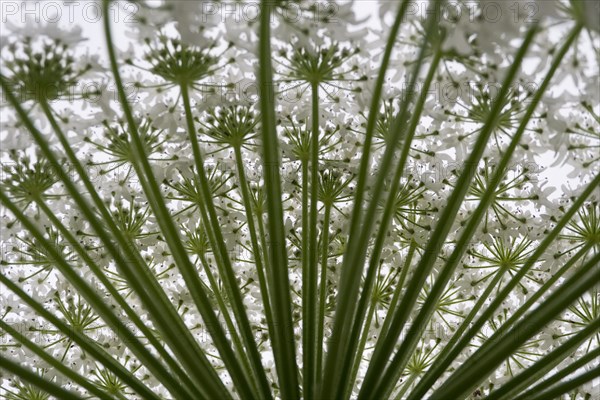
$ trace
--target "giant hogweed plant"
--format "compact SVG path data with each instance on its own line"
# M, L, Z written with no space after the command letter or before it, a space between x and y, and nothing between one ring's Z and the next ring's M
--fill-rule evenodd
M227 14L220 4L187 1L135 3L135 21L115 33L114 8L128 3L103 1L105 54L91 54L82 29L41 22L20 27L8 23L1 56L2 116L2 233L0 359L2 396L8 399L374 399L599 399L600 119L598 76L598 29L592 2L503 2L503 16L492 21L485 11L491 3L432 2L384 2L378 7L380 25L367 29L352 4L295 2L230 3L239 13ZM547 171L570 171L567 181L548 180Z

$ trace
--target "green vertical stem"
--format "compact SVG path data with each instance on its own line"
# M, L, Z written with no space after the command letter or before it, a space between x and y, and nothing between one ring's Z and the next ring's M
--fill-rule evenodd
M395 310L400 298L403 291L404 283L408 274L412 261L414 255L417 248L417 244L414 239L411 239L408 252L397 284L396 289L393 296L388 309L389 310L384 321L382 328L380 332L380 338L387 335L393 312Z
M347 360L353 357L354 353L350 348L350 341L356 343L358 334L347 335L352 331L358 305L356 299L359 295L361 282L368 245L375 224L379 201L383 195L388 173L394 162L396 147L404 132L403 127L409 115L409 107L413 100L417 78L424 60L428 42L424 40L420 48L407 89L407 94L401 103L400 109L394 120L390 140L379 165L379 171L372 191L369 205L366 211L363 223L360 228L354 229L351 222L351 233L343 259L332 336L330 343L324 375L324 384L321 388L321 396L327 399L336 397L344 392L344 384L349 374L345 371L353 364ZM435 19L430 13L425 34L429 38L434 28ZM440 0L433 0L433 4L439 4ZM355 204L355 208L360 206Z
M209 286L215 297L218 306L224 319L235 347L239 355L243 367L247 374L251 374L251 370L247 356L244 350L244 347L239 337L238 331L232 319L228 308L222 295L217 282L210 268L210 265L204 254L199 254L198 257L209 282Z
M251 240L252 249L258 277L262 300L266 318L269 329L272 335L274 329L272 315L271 303L266 275L265 266L261 254L261 249L258 242L256 227L252 210L251 201L247 180L245 172L241 150L241 146L234 146L234 153L236 160L236 166L240 182L239 183L242 193L242 198L246 215L246 219ZM261 218L262 213L258 218ZM260 233L261 237L264 234Z
M309 296L310 292L309 288L310 268L310 239L309 214L309 157L306 157L301 160L301 180L302 184L301 193L301 199L302 203L301 210L302 215L301 254L302 282L301 298L302 306L302 333L303 365L302 375L303 383L303 398L309 395L306 391L310 385L309 382L312 372L309 368L310 363L309 360L310 356L309 351L311 339L309 332L310 319L309 318Z
M278 141L276 127L274 86L271 59L271 25L272 8L277 4L270 0L261 0L261 7L259 37L259 72L258 76L259 90L259 97L262 125L261 133L263 148L264 179L267 197L268 215L268 224L270 247L270 259L272 263L270 285L274 315L274 323L277 329L272 341L281 394L283 400L299 399L298 370L296 358L294 331L288 267L287 250L285 242L285 233L283 218Z
M327 295L327 274L329 251L329 230L332 204L328 203L325 203L324 210L324 217L323 228L321 236L321 249L322 253L321 260L320 283L319 290L319 302L317 330L317 337L316 341L317 345L316 364L317 386L321 384L323 359L324 337L324 331Z
M346 390L344 398L348 400L351 396L359 369L361 364L363 360L363 355L366 344L369 338L369 334L371 326L372 320L375 314L377 305L375 301L371 300L369 309L366 316L360 339L356 352L356 356L354 360L354 364L352 368L351 373Z
M318 218L318 184L319 150L319 84L316 82L311 84L312 110L312 117L310 167L310 212L309 233L310 237L309 246L309 257L306 280L308 284L306 288L307 297L306 328L304 332L308 336L307 345L304 349L304 355L303 376L304 380L303 391L305 397L316 395L317 369L317 335L318 265L318 234L317 230Z
M270 388L257 346L243 302L241 292L237 282L222 233L216 210L213 203L212 194L205 170L192 113L188 86L184 83L179 86L183 102L189 137L195 162L196 171L200 181L200 187L204 203L200 208L203 220L210 229L209 237L217 263L220 267L220 273L230 301L246 350L244 354L250 357L252 377L260 392L262 397L271 398Z

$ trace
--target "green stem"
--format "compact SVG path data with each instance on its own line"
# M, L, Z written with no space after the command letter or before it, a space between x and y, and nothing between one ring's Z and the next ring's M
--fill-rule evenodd
M275 328L273 324L271 304L266 275L266 259L264 266L261 255L261 247L259 246L253 211L252 213L251 199L248 187L248 183L246 178L242 155L240 146L234 146L234 150L236 161L236 166L239 178L239 185L241 189L248 227L250 235L252 248L254 256L264 310L269 330L272 336ZM262 221L259 221L259 233L263 238L264 234L262 227Z
M227 292L246 350L245 354L249 355L253 380L259 389L261 397L270 398L271 394L270 388L257 346L243 302L241 292L237 282L222 233L219 221L214 204L210 187L207 177L195 127L187 84L181 84L180 89L183 102L189 137L195 162L196 171L199 178L201 191L204 202L203 207L199 207L202 215L203 221L207 222L210 229L209 236L217 264L220 268L220 274Z
M379 263L381 253L384 247L388 232L388 228L393 218L394 208L396 196L400 186L401 180L410 151L411 145L420 120L424 105L428 95L429 88L435 76L442 54L440 41L438 41L433 58L430 64L422 89L411 116L410 125L403 140L401 155L397 165L389 192L384 211L371 255L358 306L354 320L355 322L350 335L350 339L349 348L354 348L358 340L366 309L369 302ZM353 352L348 352L344 363L346 370L352 363ZM344 379L341 384L345 384ZM345 370L342 374L346 375Z
M419 294L433 266L451 228L474 175L471 170L477 166L487 146L490 137L496 126L498 117L504 105L504 100L508 94L513 80L521 68L521 64L537 30L537 26L530 28L504 80L496 100L493 104L489 115L465 164L465 169L460 176L448 201L437 222L436 227L428 243L399 307L395 311L388 335L377 343L366 377L361 390L361 400L365 398L375 399L392 384L397 370L391 367L382 375L382 372L396 346L398 338L409 316L413 309ZM396 354L395 360L399 364L405 356L404 349ZM411 337L409 333L406 338L410 341L415 341L419 337ZM411 329L420 329L417 324L413 322ZM413 344L406 341L402 344L408 348Z
M543 389L535 392L531 391L526 399L529 400L542 400L562 398L562 395L583 385L588 382L600 377L600 367L596 367L596 368L581 374L570 380L564 381L556 385Z
M379 111L379 104L387 71L400 26L411 1L404 0L400 5L389 35L373 91L365 135L365 139L355 191L354 206L350 223L350 228L348 246L344 259L334 320L332 336L329 345L322 382L328 382L320 387L321 398L335 398L335 392L338 388L337 383L342 376L338 370L342 365L347 350L345 336L350 329L351 319L347 315L353 315L351 303L355 297L357 282L352 279L352 274L356 274L360 278L363 272L352 271L348 268L353 259L358 258L357 252L361 239L360 235L362 216L362 206L371 158L371 145Z
M47 310L44 305L40 304L5 276L0 273L0 282L6 286L22 300L26 304L40 316L55 326L61 332L65 335L69 336L71 340L112 372L127 385L139 394L149 399L159 400L158 396L140 381L128 370L115 360L113 356L109 354L94 342L87 337L73 329Z
M356 356L354 359L354 363L349 381L349 383L346 387L346 392L344 398L348 400L351 396L354 384L356 380L360 366L363 360L362 356L367 342L369 338L369 334L372 321L374 315L376 310L376 303L372 300L364 322L364 326L361 335L360 341L357 348L356 352Z
M572 336L566 341L532 365L529 366L519 374L503 384L500 388L489 395L486 400L514 399L515 395L532 384L539 381L551 370L572 353L586 340L597 332L600 326L600 318L590 322L589 325ZM545 382L545 387L549 386L549 382Z
M515 397L514 396L509 399L514 400L525 400L535 393L540 392L574 372L600 356L600 348L596 348L590 352L585 354L580 358L558 372L547 378L520 395Z
M182 390L178 385L173 385L176 381L162 365L150 353L131 331L124 325L111 309L65 260L52 243L48 241L35 225L18 208L5 194L0 188L0 200L15 217L44 248L56 263L56 267L69 281L94 309L98 314L133 352L161 382L165 387L179 399L184 399L190 394ZM2 276L3 283L14 291L16 285L6 282L6 278ZM134 387L143 392L148 389L143 385Z
M438 279L440 283L436 281L436 285L442 286L442 282L446 282L460 260L465 249L485 210L493 195L493 190L500 182L509 159L526 127L536 107L561 61L582 27L575 27L559 51L539 89L536 93L521 123L501 161L501 168L497 169L483 198L458 242L453 253L449 258ZM410 396L410 400L416 400L426 392L443 371L442 366L447 367L451 360L443 361L439 358L437 362L428 372ZM555 239L546 237L540 246L536 250L517 274L521 279L541 255L543 250ZM470 342L466 338L452 351L454 355L452 359ZM497 308L501 302L496 298L486 311ZM500 295L503 299L509 292L504 289ZM554 229L552 234L553 238L561 231ZM569 220L562 218L562 223L566 224ZM474 327L468 331L475 335ZM568 213L573 213L577 210L573 208ZM508 283L512 290L515 285ZM452 347L447 346L443 352ZM516 282L515 277L510 282ZM459 335L455 333L455 337Z
M301 256L302 280L301 300L302 302L302 331L303 365L302 375L303 383L303 397L309 396L307 390L310 385L309 381L313 371L309 369L310 349L311 336L309 334L309 327L310 323L309 312L310 292L309 288L310 268L310 233L311 229L309 226L309 157L301 159L301 179L302 183L301 196L302 206L301 211L302 215Z
M318 317L317 312L318 286L318 234L317 230L318 218L318 184L319 150L319 82L311 84L312 110L311 148L310 163L310 190L309 253L308 268L302 272L307 274L307 286L305 290L307 296L306 311L306 319L304 334L308 337L304 348L303 382L303 392L305 397L316 395L317 371L317 339L318 335L317 330Z
M391 324L391 317L393 312L396 308L400 298L403 291L404 283L408 274L412 261L414 255L417 248L417 244L414 239L411 239L408 252L399 279L398 283L392 299L388 308L388 313L387 313L379 336L383 337L387 336L390 324Z
M102 271L101 267L97 265L86 250L63 223L58 218L42 199L37 199L35 202L64 237L103 284L117 303L122 307L129 319L133 322L143 335L153 346L159 354L167 363L176 376L182 380L188 390L199 397L199 391L194 387L194 383L173 358L169 352L167 352L161 342L157 339L155 335L140 318L137 312L132 309L127 302Z
M218 284L210 268L210 266L204 254L200 254L199 257L200 261L209 281L210 288L214 295L231 337L233 341L234 345L240 356L243 367L246 373L250 374L251 370L248 359L241 341L238 334L237 329L231 317L227 306L219 289Z
M33 342L2 320L0 320L0 327L13 337L13 338L50 365L66 377L100 398L107 400L111 400L114 398L92 383L89 379L85 378L64 365L62 362L56 359L49 354L42 348Z
M462 398L481 383L491 372L526 341L538 332L578 298L595 286L597 281L597 267L600 262L600 252L593 257L541 304L518 323L508 330L500 329L480 346L478 350L450 375L443 385L432 394L429 400L441 400L449 398Z
M274 102L274 86L271 59L272 55L271 48L270 27L273 4L272 0L262 0L261 5L259 36L259 97L262 125L261 133L263 146L263 158L268 211L268 222L270 246L271 253L270 258L272 264L270 282L270 292L273 297L274 323L277 328L275 335L272 339L275 361L283 400L299 399L298 370L296 362L294 331L292 316L292 306L288 270L287 250L285 242L285 232L283 222L283 213L279 164L279 155Z
M321 251L322 249L319 295L319 308L317 330L317 338L316 340L317 346L316 363L317 385L321 385L324 341L324 330L326 309L327 293L327 274L329 251L329 230L332 204L326 203L324 209L324 217L323 228L321 236Z
M0 369L3 369L25 381L39 388L58 399L65 400L84 400L79 395L71 391L66 390L54 383L44 378L32 371L21 366L21 364L8 359L0 355Z
M406 393L413 383L417 378L417 374L410 374L409 378L402 385L399 391L396 396L395 400L402 400L402 397L403 399L405 393Z
M100 222L96 214L83 198L64 171L46 142L41 138L41 134L31 123L26 113L22 118L35 138L45 155L53 165L68 190L114 259L130 285L141 298L159 328L165 340L178 356L187 370L193 375L198 374L211 376L216 379L216 372L168 299L163 289L143 259L134 243L127 239L115 224L111 215L89 179L85 170L70 146L64 133L58 124L48 103L42 101L41 106L50 122L68 157L102 215L104 223ZM117 247L105 231L103 226L108 226L117 242ZM144 186L148 185L143 175L138 171L139 182ZM199 367L205 372L198 371L198 360L203 364ZM190 350L195 350L197 357L192 357ZM13 104L18 111L22 112L21 106ZM187 339L189 345L184 345L182 338ZM222 394L225 389L222 384L219 390ZM175 238L167 233L166 238ZM173 252L175 257L181 253ZM204 386L205 391L210 386ZM192 295L197 294L192 290ZM209 397L210 393L204 393ZM176 336L181 339L175 340ZM157 217L161 220L159 213Z

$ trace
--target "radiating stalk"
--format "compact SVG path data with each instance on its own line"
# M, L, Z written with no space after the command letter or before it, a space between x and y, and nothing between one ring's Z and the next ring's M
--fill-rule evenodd
M435 38L435 51L432 59L420 93L411 115L410 124L402 140L401 154L394 173L383 213L373 248L370 255L370 260L360 297L359 304L357 308L353 326L350 335L349 348L354 349L359 339L360 331L363 324L366 310L371 298L372 287L375 281L381 253L384 247L388 232L389 225L393 219L394 205L397 194L409 155L414 136L420 120L424 105L428 95L429 88L436 74L442 55L440 38ZM343 366L342 376L346 376L354 358L362 356L362 352L359 348L358 355L348 351ZM342 379L342 386L346 385L346 381Z
M156 180L137 129L137 125L132 113L121 79L112 37L109 15L110 0L105 0L103 4L104 8L104 29L111 67L122 108L126 118L136 160L133 164L145 193L166 241L184 280L197 307L229 373L240 394L243 398L251 398L255 396L250 384L250 380L241 368L220 323L213 310L194 265L190 261L180 237L179 232L172 219ZM188 340L190 349L197 349L197 354L193 362L186 361L189 368L200 368L200 372L204 375L210 375L206 383L206 390L213 391L207 397L229 398L230 394L204 353L188 330L184 328L183 337ZM249 346L247 350L254 361L258 352L255 347ZM262 367L256 372L261 383L265 382L267 378L260 380L261 372L264 377L264 371ZM239 299L234 293L232 300L234 311ZM208 199L205 185L202 185L204 200ZM242 321L238 321L241 329L245 331L247 327ZM189 129L189 101L189 97L186 112ZM184 353L179 356L185 360L189 357L189 353ZM269 397L271 391L267 388L262 395ZM248 341L255 345L252 336ZM231 281L227 275L224 282ZM177 323L181 324L180 319L176 319ZM185 84L181 86L186 88ZM260 360L258 355L258 364Z
M288 268L287 252L283 219L278 141L276 127L274 86L271 59L271 19L273 4L271 0L261 0L261 7L259 37L259 72L258 76L259 90L259 98L262 126L261 132L263 153L264 176L268 211L268 225L270 248L271 275L269 280L274 314L274 323L277 328L276 334L272 339L273 349L281 393L283 400L299 399L298 370L296 359L295 342Z
M209 229L209 237L215 258L220 269L220 275L226 289L246 350L244 356L248 356L250 360L252 376L261 396L267 398L271 397L270 388L248 317L242 298L241 291L238 285L236 277L221 230L220 224L213 201L212 194L205 169L202 155L200 149L192 112L189 93L187 84L182 84L180 87L184 108L189 137L195 162L196 171L199 178L201 191L204 202L203 206L199 207L203 220Z
M543 379L546 374L572 353L586 340L600 330L600 319L598 318L588 324L586 327L573 335L564 342L540 359L503 384L499 389L489 394L486 400L509 400L514 399L515 395L532 384ZM546 382L546 388L550 384Z
M324 210L324 217L323 228L321 236L321 249L322 253L321 258L320 284L319 289L319 302L317 329L317 340L316 338L317 347L316 362L317 386L321 384L323 359L324 337L324 331L327 296L327 275L329 252L329 230L332 204L328 203L325 203Z
M468 243L492 197L494 189L500 182L511 155L518 143L536 107L544 93L561 61L582 28L579 26L574 28L566 41L557 54L544 80L536 92L518 129L505 152L502 158L500 167L496 171L483 198L460 238L453 253L449 258L438 279L436 293L443 289L442 284L445 284L456 267L461 258L465 248ZM441 359L438 357L438 361L425 376L411 395L410 399L416 399L424 394L426 389L425 384L432 385L434 378L427 378L428 375L433 377L432 370L437 370L438 376L443 372ZM533 264L525 264L518 273L524 270L522 277ZM450 348L447 346L443 352ZM454 334L455 338L459 333Z
M351 374L349 379L344 398L349 399L351 396L354 384L356 380L360 366L363 360L363 355L366 344L369 338L369 334L371 326L372 320L375 314L377 305L375 301L371 300L369 309L366 315L366 317L360 338L359 344L358 344L353 366L351 370Z
M179 399L185 400L188 395L179 385L175 385L176 380L171 375L163 366L145 347L114 313L110 307L104 303L97 293L75 271L66 261L63 257L41 232L18 208L6 195L0 188L0 201L44 248L56 263L56 267L89 303L95 311L128 346L132 351L170 392Z
M394 314L387 337L377 343L370 365L361 390L361 399L376 399L379 394L379 390L384 390L394 382L392 376L396 371L390 369L384 378L381 373L387 364L390 356L394 350L399 336L415 304L422 287L429 274L450 230L474 175L471 170L478 164L487 146L488 141L497 123L497 119L504 105L503 99L507 96L514 78L520 70L522 61L537 30L537 25L529 30L513 62L508 71L488 117L465 164L465 169L460 176L450 197L437 222L436 227L428 242L418 266L416 268L401 303ZM406 335L409 340L410 335Z
M585 354L580 358L554 374L541 380L532 381L529 383L540 382L526 391L515 397L514 395L509 399L512 400L526 400L535 393L541 392L552 385L581 368L590 362L600 357L600 348L597 348Z
M148 268L135 245L128 239L123 234L115 224L110 213L92 184L84 168L72 149L56 120L48 103L42 100L41 106L60 141L69 159L91 196L96 206L104 218L103 223L99 221L96 214L82 197L63 170L61 165L54 154L18 104L13 104L46 156L56 169L56 171L70 193L127 279L129 285L135 290L149 310L157 326L163 330L163 337L177 355L185 368L193 374L211 376L216 379L216 372L170 302L156 278ZM208 397L218 394L227 396L225 386L219 381L215 381L201 389L209 391L204 394ZM138 177L141 185L147 190L147 185L153 180L146 180L144 175L138 170ZM172 250L174 256L178 262L185 251L182 246L180 251ZM117 246L104 230L107 225L117 242ZM148 191L150 203L156 213L156 206L153 200L152 193ZM165 220L164 209L156 217L161 221ZM166 238L171 241L178 236L166 234ZM117 85L123 97L126 97L121 85ZM191 291L194 298L201 294L197 291ZM192 358L192 351L196 352L197 356ZM206 305L210 304L206 297ZM134 168L139 168L134 162ZM183 340L187 340L187 346Z
M239 184L242 194L242 199L244 206L248 228L250 235L253 254L256 267L265 315L270 334L273 335L275 329L273 324L272 315L271 303L266 274L267 274L266 266L267 260L263 265L263 258L258 241L257 232L252 209L250 193L249 194L248 184L245 172L241 150L241 146L238 145L233 147L236 160L236 166L239 179ZM263 233L258 232L262 237ZM259 222L262 226L262 221Z
M126 300L103 273L101 267L97 265L86 250L70 231L58 218L42 199L35 200L35 202L73 248L90 269L98 278L102 282L113 298L122 308L128 317L157 351L161 358L165 360L177 378L181 379L189 391L196 396L201 396L195 386L198 382L194 383L173 358L171 354L167 352L164 346L150 329L139 317L138 312L134 311Z
M0 355L0 370L5 370L17 377L37 387L58 399L65 400L84 400L79 395L71 391L69 391L34 372L24 367L20 363L11 360Z
M569 380L564 381L556 385L550 387L543 390L532 392L528 395L527 400L539 400L556 399L561 398L563 394L567 393L579 387L600 377L600 366L585 372Z
M377 206L382 195L388 172L392 165L396 146L403 132L402 127L408 116L409 105L411 104L418 75L425 56L426 42L424 41L419 51L418 55L408 87L407 95L402 101L400 110L394 121L391 138L379 166L379 173L370 198L370 203L364 218L364 223L358 228L353 226L354 222L351 222L351 232L347 248L343 259L332 336L328 353L323 382L328 382L321 389L321 397L326 398L336 397L338 393L343 393L342 381L347 377L343 372L347 365L345 361L348 354L353 350L348 347L351 338L347 335L352 326L357 307L356 300L359 293L361 279L363 271L367 248L376 219ZM435 18L429 14L426 31L430 33L433 28ZM434 4L438 5L441 0L433 0ZM361 205L354 204L355 209Z
M411 239L408 252L402 269L400 277L390 304L380 332L380 337L384 337L388 335L389 326L391 322L392 310L395 310L400 298L404 288L404 283L411 265L413 257L418 246L414 239Z
M448 398L461 398L470 392L489 376L493 370L530 338L542 329L581 296L594 287L597 283L597 267L600 262L600 253L598 253L576 272L540 305L507 331L501 328L487 340L459 367L450 375L443 385L432 394L429 400L444 400Z
M222 295L217 282L210 268L209 262L203 254L199 255L200 262L209 281L209 286L215 297L219 309L222 314L237 352L239 353L240 361L242 364L245 371L250 374L251 373L251 369L247 355L244 350L244 347L239 336L238 330L234 323L229 310Z
M319 150L319 84L315 81L311 86L312 120L310 162L310 209L309 232L309 256L307 268L303 273L307 274L307 287L302 290L306 292L307 302L302 306L306 308L306 318L304 334L307 338L303 352L304 357L303 372L303 392L305 398L316 395L317 370L317 339L318 335L317 331L318 269L318 234L317 230L318 218L318 184Z
M26 348L30 350L47 363L54 369L70 380L84 388L92 394L104 400L113 400L113 396L110 395L93 383L87 378L77 373L49 354L41 347L13 328L7 323L0 319L0 328L5 331Z
M0 282L15 294L39 316L52 324L62 333L69 336L71 340L115 375L124 383L146 399L161 400L155 393L136 378L133 374L114 359L113 355L109 354L102 348L95 343L90 341L88 337L75 330L46 309L44 305L39 303L8 278L0 273Z

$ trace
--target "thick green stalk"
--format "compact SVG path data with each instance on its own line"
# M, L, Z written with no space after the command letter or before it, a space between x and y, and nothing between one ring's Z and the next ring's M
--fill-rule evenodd
M196 170L200 183L200 187L204 203L199 209L205 222L210 230L209 237L215 258L220 269L220 274L228 295L233 313L236 319L246 350L244 354L248 356L251 364L252 380L257 386L261 397L270 398L271 394L270 388L248 317L243 301L242 296L223 236L213 200L212 193L207 177L195 127L187 84L180 85L181 97L183 101L189 137L194 157Z
M469 329L455 346L454 345L444 358L438 357L435 363L411 394L411 399L419 399L428 390L451 363L469 344L471 340L493 314L501 305L504 300L520 282L523 277L535 264L560 233L587 198L600 184L600 174L592 180L570 208L556 224L552 231L546 235L542 241L536 248L533 254L531 254L525 263L500 292L477 320L468 326Z
M166 361L176 377L180 378L190 392L200 397L200 394L194 386L196 385L182 369L169 352L166 351L161 342L157 339L155 335L141 319L110 281L102 271L101 267L97 265L86 250L63 223L58 218L42 199L37 199L35 202L78 254L90 269L94 273L107 289L113 298L122 308L129 318L157 351L162 359Z
M88 379L75 372L71 369L64 365L61 361L56 359L49 354L41 347L27 338L3 320L0 320L0 328L4 330L25 347L36 354L40 358L66 377L87 390L92 394L104 400L111 400L114 398L94 384Z
M596 367L596 368L581 374L570 380L564 381L558 384L542 390L529 393L529 394L526 400L538 400L557 399L562 398L562 395L583 385L588 382L600 377L600 367Z
M44 305L40 304L4 275L0 273L0 283L2 283L14 293L38 315L52 324L60 331L67 336L83 350L101 363L106 368L115 374L122 382L130 387L143 397L148 399L159 400L157 395L140 381L128 370L119 363L109 354L96 343L91 341L88 337L80 333L64 322L46 309Z
M190 261L179 236L179 232L173 221L167 208L156 180L137 129L137 125L128 102L120 75L113 42L109 18L104 18L104 29L111 67L122 107L127 121L136 159L133 164L157 220L177 265L194 301L200 312L207 328L241 396L248 399L254 396L248 378L243 372L208 298L194 265ZM183 327L182 337L188 340L188 351L178 356L185 360L184 364L193 369L201 368L197 371L206 377L206 390L212 393L207 393L209 397L229 398L230 394L204 353L187 329ZM103 4L105 16L109 15L110 0L105 0ZM196 350L196 358L186 361L190 355L190 349ZM181 318L176 318L175 322L182 325ZM258 352L248 348L251 355ZM203 186L203 196L207 199L206 193ZM271 394L267 391L265 397ZM261 366L260 371L265 373ZM252 337L248 339L253 342ZM186 113L190 118L190 113Z
M534 383L539 381L551 370L563 360L572 353L586 340L600 329L600 319L596 319L583 329L572 336L566 341L532 365L529 366L520 373L501 386L498 390L492 392L485 400L508 400L513 399L520 392Z
M288 270L287 250L285 242L285 232L283 222L283 212L281 190L278 142L276 127L274 86L271 59L271 31L270 27L273 4L272 0L262 0L261 5L259 36L259 97L262 125L261 133L263 150L264 178L267 197L268 217L268 226L270 246L270 260L272 264L270 280L270 289L274 314L274 323L277 329L272 341L281 394L283 400L299 399L298 370L296 362L294 331Z
M405 281L412 262L413 257L418 246L414 239L411 239L408 252L399 279L396 289L393 296L388 309L389 310L385 317L383 325L379 337L385 337L388 333L389 327L391 323L392 310L395 310L400 298L403 291Z
M84 400L79 395L71 391L66 390L54 383L48 380L34 372L21 366L21 364L1 356L0 357L0 369L3 369L25 381L26 381L51 395L56 397L57 399L66 400Z
M471 170L478 164L487 146L488 141L493 131L496 127L498 117L504 105L503 101L507 96L514 78L520 70L522 61L537 30L537 25L529 30L505 78L497 98L492 107L489 118L484 125L465 164L465 169L458 179L455 187L448 201L437 222L436 227L429 241L402 300L399 306L395 311L388 335L377 343L370 365L361 390L361 399L375 399L381 389L392 384L390 377L395 372L390 369L384 380L381 373L387 364L390 356L393 352L399 336L413 308L422 287L433 266L451 228L474 175Z
M429 400L441 400L449 398L462 398L481 383L504 360L530 338L542 329L576 300L596 285L598 273L597 267L600 262L600 253L598 253L576 272L537 308L527 315L510 329L506 330L501 328L493 335L448 378L443 385L432 394Z
M55 247L41 232L34 223L29 220L9 198L5 195L4 191L0 188L0 201L6 208L12 212L15 217L46 250L53 260L56 260L56 267L70 282L94 309L97 313L129 347L134 353L174 396L180 399L185 399L189 394L181 389L180 385L173 385L176 381L164 367L151 354L137 338L122 322L119 317L114 314L112 310L84 280L75 271L65 260L63 256L57 251Z
M241 146L234 146L234 150L236 161L236 166L239 179L239 184L242 194L242 199L244 206L248 228L250 235L253 254L257 272L263 305L267 322L271 336L273 335L275 329L273 324L272 315L271 303L266 275L266 259L264 265L258 240L256 227L252 210L251 199L248 187L248 184L245 172L241 150ZM258 232L261 236L264 234ZM261 229L260 224L258 229Z
M359 294L360 286L368 245L375 222L379 201L383 193L388 172L392 166L395 150L403 132L402 126L408 118L409 106L412 100L417 79L424 59L427 42L423 41L409 84L406 97L402 99L401 108L395 119L391 137L379 166L379 171L362 226L358 229L354 229L351 222L351 230L347 249L344 255L332 335L329 348L323 382L328 384L322 386L321 397L327 399L336 397L339 393L343 393L343 382L348 375L342 372L349 366L345 362L349 352L355 353L349 346L352 338L347 334L352 330L357 307L356 299ZM435 19L429 14L426 31L428 38L433 28ZM434 4L439 4L441 0L433 0ZM355 208L360 206L355 204Z
M418 338L434 311L437 303L471 241L488 208L494 199L496 190L504 177L508 165L534 112L563 58L580 31L581 27L576 27L561 48L548 71L544 80L536 92L507 148L503 153L502 157L476 209L470 217L467 225L462 232L451 255L437 277L435 283L411 328L407 336L408 340L404 342L389 368L403 369L411 352L418 343ZM478 305L471 311L470 316L474 316L486 296L479 297ZM465 326L471 321L463 322L460 326Z
M585 354L580 358L558 372L549 377L547 377L525 392L515 397L514 395L509 400L527 400L533 394L541 392L550 386L584 366L588 363L600 357L600 348L597 348ZM540 381L537 380L530 383Z
M322 252L321 261L320 282L319 291L319 304L317 328L317 349L316 360L317 386L321 384L323 359L325 315L326 311L327 291L327 267L329 255L329 230L332 204L328 203L325 203L324 210L324 217L323 228L321 236L321 248Z
M363 286L350 337L349 348L354 349L359 338L366 310L371 298L371 294L382 251L387 237L389 226L393 218L395 199L399 188L415 133L420 120L424 105L428 95L429 88L434 78L442 56L439 38L435 45L435 52L424 81L422 89L411 116L410 123L403 140L400 158L396 167L379 227L374 246L370 255L370 260ZM344 361L345 369L342 373L345 377L354 358L363 356L360 347L358 353L348 352ZM346 385L346 381L342 379L342 386Z
M306 292L307 302L302 306L307 308L305 327L303 334L307 336L306 345L303 350L304 359L303 368L303 389L304 397L315 396L317 377L317 346L317 328L318 316L317 311L318 289L318 234L317 230L318 220L318 183L319 149L319 83L314 81L311 85L312 118L310 162L310 210L309 233L309 253L308 268L302 272L307 274L307 287L302 290Z
M207 379L216 379L217 375L214 369L170 302L159 283L142 258L136 245L126 238L115 224L110 213L89 180L85 170L71 148L63 132L55 119L48 103L42 101L41 105L71 162L88 190L94 202L104 218L103 223L99 221L97 216L79 194L66 175L61 178L84 214L115 260L130 285L138 294L148 309L158 327L162 330L163 337L179 358L185 368L193 375L198 374L207 376ZM223 395L228 392L220 381L211 381L203 390L213 386L213 392L206 392L205 396L212 396L219 392ZM49 160L64 174L47 144L43 144L42 149ZM151 179L147 181L139 170L138 165L134 163L140 183L146 189ZM117 242L116 247L104 230L104 226L108 226ZM176 260L185 251L182 246L181 252L172 251ZM178 236L171 234L165 234L166 238L171 241ZM149 200L155 211L157 208L150 193ZM157 216L159 222L164 220L165 216L159 212ZM195 299L201 294L196 291L192 291L192 295ZM188 344L184 345L182 338L186 339ZM206 298L206 306L210 305L208 298ZM196 357L192 356L191 350L195 351ZM38 145L42 146L42 141L38 141Z

